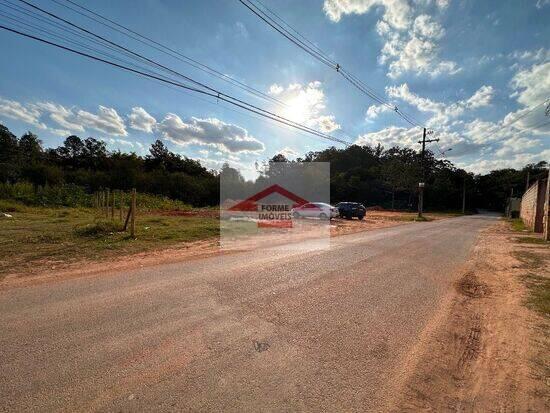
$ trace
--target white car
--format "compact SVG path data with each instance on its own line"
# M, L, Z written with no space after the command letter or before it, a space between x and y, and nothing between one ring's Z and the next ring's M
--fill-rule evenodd
M316 203L307 203L298 207L291 209L292 218L297 219L304 218L308 218L331 219L338 216L338 209L326 203L314 202Z

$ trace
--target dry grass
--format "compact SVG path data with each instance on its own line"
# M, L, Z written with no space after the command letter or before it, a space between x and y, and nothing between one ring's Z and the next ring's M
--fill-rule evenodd
M162 248L177 243L194 241L219 236L219 222L216 218L200 216L173 216L159 215L153 212L138 215L136 231L138 236L133 240L127 232L121 232L122 223L117 220L111 221L99 216L95 210L86 208L47 208L29 207L13 204L9 207L11 218L6 217L0 218L0 277L13 272L22 273L37 267L50 268L85 259L99 261L133 253Z

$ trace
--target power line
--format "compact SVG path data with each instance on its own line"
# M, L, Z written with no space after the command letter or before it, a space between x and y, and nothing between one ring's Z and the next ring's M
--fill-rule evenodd
M239 88L252 95L272 103L275 103L282 106L286 106L285 103L274 97L260 91L211 67L179 52L165 45L139 33L117 22L71 0L64 0L68 3L75 6L74 8L57 0L50 0L53 2L93 21L111 29L125 36L172 57L197 69L231 84ZM86 13L75 8L83 9Z
M55 3L87 18L154 49L170 56L197 69L209 74L240 88L253 95L262 99L276 103L282 106L286 106L286 104L278 99L254 88L244 83L209 66L179 52L149 37L143 35L134 30L96 12L71 0L64 1L86 12L86 14L72 7L57 0L50 0Z
M167 46L137 32L117 22L71 0L62 0L77 7L98 18L97 19L82 12L74 8L62 3L58 0L49 0L55 3L96 22L112 29L130 38L164 53L181 61L215 76L241 87L253 94L266 100L272 101L284 107L289 107L286 103L270 95L257 90L239 81L189 57L184 55L177 51ZM348 139L353 139L340 127L339 131ZM275 13L263 5L268 10L274 15L278 17ZM313 43L308 42L314 47ZM104 23L105 21L111 24Z
M220 93L212 92L183 84L157 75L148 73L134 68L105 59L65 46L59 44L6 26L0 24L0 29L5 30L24 37L29 38L84 57L107 64L114 67L139 75L160 81L187 90L221 100L240 108L280 123L322 138L347 145L352 145L352 143L320 132L306 126L269 112L255 107L232 97L228 95L223 95Z
M511 126L531 113L536 109L545 104L550 98L548 98L534 106L524 114L505 125L500 126L497 130L490 133L480 138L477 139L479 140L487 140L501 131ZM533 127L527 127L527 129L531 129ZM522 133L523 131L519 132Z
M316 59L322 63L337 70L338 65L333 62L322 54L312 49L286 30L276 23L273 22L272 19L260 10L253 4L249 4L249 3L242 0L239 0L242 4L255 14L267 24L297 46Z
M531 129L536 129L542 126L546 126L546 125L550 124L550 121L546 120L535 125L529 126L528 125L524 131Z
M252 0L237 0L243 5L272 28L290 41L298 47L325 65L335 70L351 84L360 91L378 103L392 109L395 113L412 126L421 126L419 122L415 121L411 116L407 115L399 109L377 94L367 85L349 72L343 69L341 65L334 61L324 52L312 42L306 38L290 25L284 21L281 17L258 1L258 3L262 5L265 10L260 7ZM275 16L275 19L269 16L269 14ZM284 26L288 27L291 31L287 30ZM274 20L282 22L281 24Z
M315 132L316 133L320 133L316 130L289 120L274 113L263 109L235 97L226 94L209 86L195 80L189 77L169 68L146 57L129 49L92 32L67 20L41 8L32 4L25 0L18 0L21 2L45 14L85 33L92 36L97 39L108 44L108 45L116 47L123 51L124 53L132 55L133 57L162 69L164 71L168 72L205 89L216 94L218 99L222 96L226 98L237 102L242 105L246 105L255 110L263 112L286 121L289 121ZM341 140L341 142L348 145L352 143Z

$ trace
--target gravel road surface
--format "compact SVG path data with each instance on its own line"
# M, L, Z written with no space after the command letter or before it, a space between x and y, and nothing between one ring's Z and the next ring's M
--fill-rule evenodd
M479 215L382 229L333 238L330 250L306 252L289 244L274 251L250 251L117 273L54 281L43 284L0 290L0 411L381 411L396 394L424 330L435 320L446 297L453 292L453 284L469 254L479 231L496 221L494 217Z

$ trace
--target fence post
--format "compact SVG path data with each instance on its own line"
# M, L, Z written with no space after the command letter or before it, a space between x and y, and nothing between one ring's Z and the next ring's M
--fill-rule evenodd
M109 217L109 212L110 194L110 189L108 189L107 188L105 197L106 199L105 214L105 218L108 219Z
M120 190L119 195L119 220L122 221L123 219L123 192L124 191Z
M110 210L111 216L111 221L114 221L115 203L115 190L113 190L111 196L111 212Z
M134 238L135 236L135 231L136 209L136 189L134 188L132 189L131 210L131 214L130 229L131 237Z

